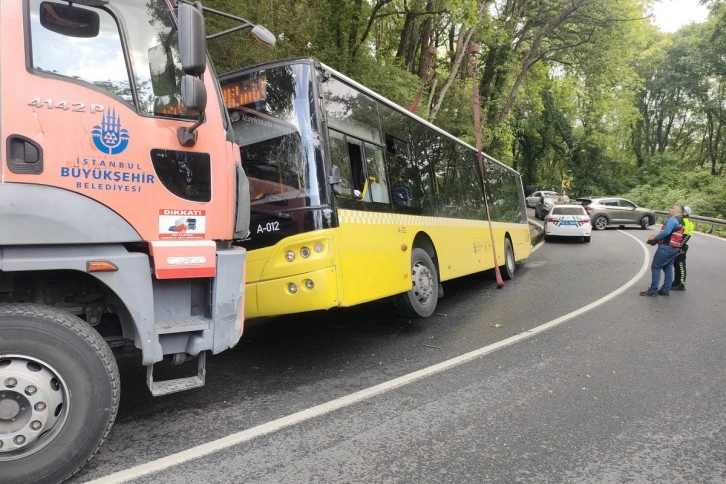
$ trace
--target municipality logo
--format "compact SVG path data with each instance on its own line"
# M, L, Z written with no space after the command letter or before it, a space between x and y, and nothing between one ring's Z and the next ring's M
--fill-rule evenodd
M110 112L105 113L102 117L102 121L101 125L96 125L92 132L94 145L102 152L107 154L116 155L121 153L127 148L129 141L129 137L128 130L121 128L121 122L120 117L116 115L115 109L111 109Z

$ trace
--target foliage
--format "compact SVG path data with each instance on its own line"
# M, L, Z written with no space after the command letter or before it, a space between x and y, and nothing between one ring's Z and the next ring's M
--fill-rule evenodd
M672 34L660 33L648 18L650 0L272 0L268 2L245 0L204 0L204 5L263 24L278 36L274 50L255 43L244 32L210 40L210 55L219 73L281 58L313 56L407 109L417 100L416 113L471 144L475 144L472 91L477 88L482 116L481 134L485 151L521 172L526 186L559 187L562 179L572 180L572 195L624 195L645 206L660 208L682 201L703 215L726 216L726 57L726 7L723 0L708 1L712 13L706 23L687 26ZM208 34L234 26L231 20L207 15ZM479 43L482 53L474 55L467 42Z
M713 177L707 169L689 169L682 160L672 154L668 153L651 158L639 171L638 176L641 181L636 187L623 195L639 205L662 210L676 203L682 204L690 207L696 215L720 218L726 218L726 180L722 177Z

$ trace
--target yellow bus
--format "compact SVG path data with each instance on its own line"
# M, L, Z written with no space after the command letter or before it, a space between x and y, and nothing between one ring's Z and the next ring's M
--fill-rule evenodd
M521 178L517 172L490 157L484 156L484 175L491 227L488 220L476 149L314 59L306 58L274 62L220 76L222 91L250 185L251 217L249 237L235 242L247 249L246 318L287 314L354 305L390 297L403 317L426 317L433 314L442 291L440 282L500 266L504 280L513 277L517 262L529 257L531 245Z

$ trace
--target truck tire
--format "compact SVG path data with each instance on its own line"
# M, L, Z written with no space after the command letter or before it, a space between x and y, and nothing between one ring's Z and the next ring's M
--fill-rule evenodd
M414 248L412 252L411 261L411 276L412 288L405 293L394 296L394 304L398 312L402 317L409 318L425 318L432 315L436 307L438 299L438 287L439 283L438 272L436 267L428 253L424 249L418 248Z
M0 463L2 483L16 483L61 482L75 473L95 454L112 427L118 408L120 389L118 369L112 352L102 337L84 321L62 310L33 304L0 305Z

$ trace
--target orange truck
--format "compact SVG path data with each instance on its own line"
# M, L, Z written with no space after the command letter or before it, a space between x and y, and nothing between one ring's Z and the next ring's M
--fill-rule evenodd
M201 5L165 0L0 0L0 482L60 482L74 473L95 454L113 425L121 395L117 357L134 354L146 368L146 379L152 395L162 395L204 385L206 356L235 346L242 334L246 252L230 242L248 236L250 191L216 81L208 69L204 17ZM196 359L196 367L183 378L154 380L154 365L163 361L175 365ZM171 230L181 218L187 230ZM244 21L240 28L261 29Z

